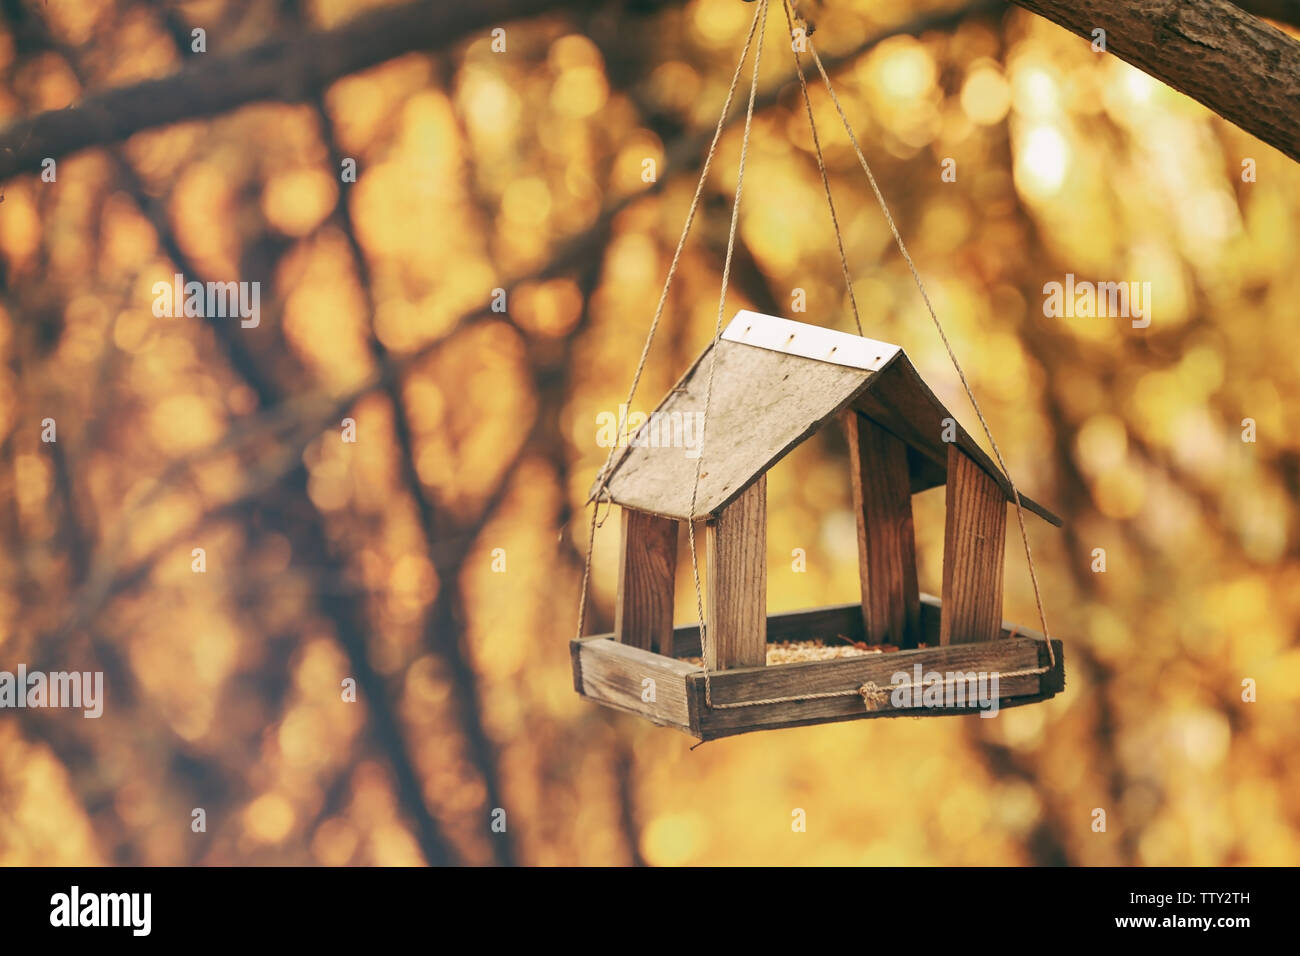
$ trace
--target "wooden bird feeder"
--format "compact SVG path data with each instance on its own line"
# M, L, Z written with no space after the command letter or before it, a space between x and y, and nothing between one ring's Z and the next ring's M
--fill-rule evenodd
M920 706L921 694L898 703L889 692L900 675L999 674L998 707L1045 700L1065 686L1061 646L1001 619L1006 512L1012 485L928 388L900 347L862 337L742 310L672 390L612 464L601 498L621 507L622 533L614 632L571 641L575 689L586 698L707 740L752 731L881 716L922 716L975 712L972 699L963 706ZM766 612L766 471L837 416L847 432L860 561L861 603L768 616ZM673 627L674 589L679 526L689 518L699 450L664 436L689 435L697 414L705 408L709 365L716 361L695 513L707 551L705 679L699 625ZM911 494L947 484L942 600L918 592ZM767 665L768 643L810 639L843 644L845 640L898 649L844 658ZM1022 506L1059 527L1059 517L1021 494Z

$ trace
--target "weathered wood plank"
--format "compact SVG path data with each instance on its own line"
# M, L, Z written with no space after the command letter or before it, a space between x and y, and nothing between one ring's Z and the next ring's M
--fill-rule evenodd
M688 694L698 695L699 723L696 735L705 740L749 731L882 716L937 716L979 712L979 706L923 706L895 707L892 696L894 675L907 675L900 682L915 680L915 667L920 664L923 681L928 673L974 675L998 673L998 709L1021 703L1047 699L1063 688L1063 649L1056 641L1057 668L1044 674L1004 677L1000 675L1046 666L1046 646L1033 638L1018 637L1001 641L902 651L861 657L735 670L711 675L713 709L705 708L703 674L697 673L687 676ZM870 711L859 695L755 705L737 708L718 708L723 704L854 689L870 680L891 695ZM974 689L957 677L950 682L954 693L944 701L958 704L957 688ZM985 692L991 692L991 683L985 683Z
M708 603L707 607L708 637L705 659L711 670L764 665L766 658L766 478L764 474L707 526L708 574Z
M854 642L863 640L863 624L860 604L856 602L773 614L768 617L767 628L768 643L795 640L823 639L828 641L840 635ZM939 646L941 603L938 597L922 592L920 596L920 644ZM692 624L674 628L674 656L679 657L700 657L698 625ZM1001 636L1009 636L1013 633L1042 640L1042 635L1026 627L1003 621Z
M913 447L912 491L942 483L947 449L942 437L944 419L951 417L899 347L849 335L855 344L871 344L863 354L872 367L866 370L781 351L778 347L721 339L706 349L640 428L614 462L605 489L615 503L684 521L690 514L696 461L702 453L705 461L696 504L697 516L719 514L758 477L848 405L856 408ZM1010 483L973 439L958 425L955 441L1010 494ZM807 331L814 342L825 336L825 330L754 313L751 320ZM701 423L714 352L717 359L706 435ZM1023 505L1059 527L1061 519L1022 494Z
M887 689L894 675L905 670L909 675L917 664L924 670L1006 672L1037 667L1037 649L1041 642L1031 638L1014 637L1006 640L895 651L821 661L811 661L767 667L748 667L713 673L710 678L714 705L735 702L852 689L870 680Z
M608 635L571 641L577 688L593 701L682 731L703 740L753 731L889 716L938 716L977 712L970 707L899 709L886 702L873 712L856 696L710 710L705 707L702 668L618 643ZM1002 673L1050 666L1046 643L1032 630L1004 622L1001 641L936 647L941 615L940 601L926 594L921 595L921 633L930 647L847 659L734 669L712 674L714 704L850 689L870 679L889 691L894 673L911 671L918 662L924 672L999 672L999 709L1045 700L1064 690L1064 652L1060 641L1054 641L1056 666L1043 674L1003 679ZM774 640L797 639L835 634L862 625L860 604L854 603L771 616L768 629ZM677 653L689 652L692 638L698 654L698 628L676 628ZM656 679L656 701L643 701L646 676Z
M608 636L572 640L578 663L579 693L598 702L648 718L657 723L670 725L686 730L690 727L690 715L685 686L685 675L698 671L698 667L611 640Z
M693 725L689 732L696 739L707 741L754 732L785 729L858 720L906 717L954 717L978 715L979 709L965 708L908 710L883 709L869 712L860 706L857 712L847 709L843 712L830 712L833 708L818 706L816 715L801 709L799 704L778 704L745 709L755 711L749 721L721 722L707 720ZM1043 689L1038 693L1001 698L998 712L1016 707L1043 702L1055 696L1060 691Z
M575 639L570 641L570 650L572 674L573 676L574 688L579 694L583 693L583 687L581 665L581 643L582 639Z
M919 595L907 452L905 443L852 408L841 413L848 443L853 496L857 525L860 576L865 642L869 644L892 644L901 647L915 647L919 637Z
M940 641L942 645L990 641L1000 633L1007 503L1002 491L983 469L955 445L950 445L949 452Z
M704 457L696 507L698 516L717 515L766 470L815 431L867 384L872 372L723 340L707 348L631 439L631 443L616 461L606 489L614 502L653 513L685 520L689 515L697 458ZM702 423L712 350L717 349L717 363L706 431Z
M914 460L912 471L912 491L916 492L942 484L947 467L949 449L954 442L999 485L1005 497L1010 498L1011 486L996 464L941 403L904 354L881 369L866 389L853 400L853 406L910 446L915 454L929 460L929 466L919 468ZM1022 493L1023 506L1058 527L1062 524L1060 517ZM952 419L952 429L945 427L945 419ZM953 441L944 440L950 431Z
M616 640L646 650L655 649L666 656L672 657L674 588L677 562L678 521L624 507L622 511L622 538L614 630Z
M853 641L863 641L863 624L860 602L774 614L768 617L766 627L768 643L792 640L803 640L820 638L830 641L838 635ZM674 628L673 648L675 657L701 657L698 623ZM937 611L934 620L934 633L937 641Z

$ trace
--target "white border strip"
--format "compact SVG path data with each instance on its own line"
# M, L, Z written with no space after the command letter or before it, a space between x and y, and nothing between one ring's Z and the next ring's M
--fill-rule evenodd
M744 344L824 362L871 371L877 371L901 350L898 346L822 327L746 310L740 310L722 333L722 340Z

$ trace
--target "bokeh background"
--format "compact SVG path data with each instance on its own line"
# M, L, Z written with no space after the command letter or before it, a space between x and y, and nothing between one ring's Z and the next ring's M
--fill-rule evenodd
M0 669L103 670L108 696L99 721L64 711L0 711L0 862L7 864L703 864L1279 864L1300 861L1300 556L1299 167L1204 108L1048 22L998 1L804 0L819 48L1018 484L1065 516L1065 529L1028 524L1053 635L1065 639L1068 689L1050 702L985 719L874 720L765 733L705 744L594 706L573 693L569 659L587 531L586 492L608 450L597 445L598 416L622 403L753 8L737 0L518 3L496 53L490 26L447 30L363 70L300 84L305 67L286 55L280 95L58 158L56 183L25 174L5 181L0 209ZM0 116L7 122L247 50L364 23L389 5L351 0L5 0L0 5ZM771 7L729 303L847 330L853 326L779 5ZM769 476L769 606L773 612L856 599L856 546L844 441L830 428ZM972 433L976 423L823 88L812 96L866 334L901 345ZM725 132L635 405L649 411L713 331L742 124ZM152 315L153 282L185 278L262 282L262 324ZM1044 318L1042 286L1068 274L1096 281L1151 281L1153 320ZM915 499L921 588L939 591L944 490ZM618 521L597 533L589 631L611 626ZM1008 539L1006 617L1037 626L1023 552ZM681 562L677 620L695 618L688 560ZM41 419L57 420L57 443L41 442ZM489 310L495 288L509 290L506 313ZM493 809L506 809L506 833L491 832ZM805 290L807 314L791 313L793 290Z

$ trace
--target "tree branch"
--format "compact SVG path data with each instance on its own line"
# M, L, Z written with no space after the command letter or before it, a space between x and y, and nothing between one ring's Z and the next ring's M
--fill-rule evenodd
M453 708L469 759L484 784L487 811L506 807L501 785L500 756L497 746L483 723L480 703L484 694L457 615L445 612L442 606L459 600L455 571L449 581L439 572L440 588L422 626L424 644L439 657L450 675ZM399 379L388 379L382 387L393 412L393 430L399 453L399 474L408 496L412 499L426 549L431 556L438 541L439 517L433 498L420 477L416 462L416 438ZM376 310L372 270L357 233L345 190L340 190L332 217L346 240L366 301L368 346L374 359L381 366L389 361L390 353L377 334L374 321ZM330 157L330 169L338 169L342 158L333 121L323 97L315 97L314 104L323 142ZM508 834L489 841L494 862L505 867L516 863L513 842ZM508 472L500 481L506 486L510 477Z
M475 32L558 8L560 0L476 0L472 3L449 3L444 0L422 0L401 6L378 9L355 18L338 27L270 41L232 54L199 56L176 74L90 95L79 104L20 120L0 133L0 179L39 169L43 157L58 158L85 148L121 141L144 129L216 115L258 101L302 102L317 94L337 79L413 51L433 51L451 46ZM568 6L586 7L594 0L571 0ZM664 4L678 0L657 0Z
M1095 28L1106 30L1106 50L1183 93L1292 158L1300 162L1300 42L1225 0L1147 0L1143 4L1120 0L1010 0L1091 41Z
M1293 27L1300 28L1300 0L1235 0L1236 5L1255 16L1270 19Z

